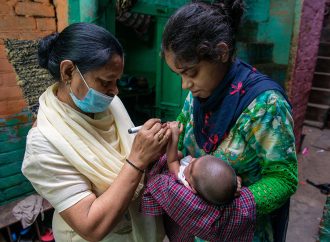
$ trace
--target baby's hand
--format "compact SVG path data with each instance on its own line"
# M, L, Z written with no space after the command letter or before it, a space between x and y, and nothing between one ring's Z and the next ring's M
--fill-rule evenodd
M177 135L181 134L183 130L183 126L180 122L176 121L171 121L173 122L168 122L168 127L171 129L172 133L172 134L176 134Z
M170 122L168 122L168 128L171 129L172 136L172 140L175 142L177 142L179 138L179 136L183 130L183 126L180 122L174 121Z

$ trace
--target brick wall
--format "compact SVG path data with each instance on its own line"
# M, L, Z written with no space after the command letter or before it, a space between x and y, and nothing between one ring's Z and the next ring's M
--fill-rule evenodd
M305 118L305 113L306 113L309 94L311 89L314 71L316 65L317 55L323 20L324 16L325 0L304 0L303 2L299 27L299 34L296 39L293 39L292 48L294 53L291 53L292 57L292 61L289 74L290 78L287 84L289 96L293 107L293 117L295 122L295 126L294 130L295 134L297 147L300 147L300 139L302 132L303 123Z
M9 38L22 39L36 39L49 34L57 30L55 8L53 4L48 0L34 0L36 1L28 0L23 1L13 0L0 0L0 79L0 118L3 117L21 112L26 107L26 103L23 99L20 88L17 86L14 71L6 56L3 39Z
M2 205L26 195L34 191L31 185L21 173L21 166L25 150L26 136L32 125L33 120L31 112L27 108L20 88L17 84L16 75L12 66L8 61L6 51L4 45L4 39L37 39L64 28L67 24L67 0L0 0L0 205ZM61 20L57 22L57 16L61 16Z

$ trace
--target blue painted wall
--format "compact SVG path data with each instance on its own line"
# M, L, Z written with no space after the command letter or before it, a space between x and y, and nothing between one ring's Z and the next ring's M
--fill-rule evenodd
M295 11L296 0L246 0L247 9L238 35L237 51L237 55L244 60L253 65L262 72L266 74L284 86L287 79L288 66L291 48L293 32L294 20L297 15Z
M29 194L34 193L34 189L21 172L21 167L24 156L26 141L26 136L32 125L32 113L25 109L23 112L0 119L0 205L7 203L20 197Z

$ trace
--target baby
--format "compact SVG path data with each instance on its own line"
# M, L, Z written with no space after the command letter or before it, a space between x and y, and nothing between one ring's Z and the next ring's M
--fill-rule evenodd
M240 178L236 176L234 169L224 161L211 155L206 155L198 158L194 158L190 156L185 157L179 161L179 156L177 147L180 133L182 132L183 126L178 122L170 122L167 124L172 131L172 136L167 146L167 164L170 172L176 175L177 178L189 189L193 192L198 194L208 201L216 205L221 205L232 201L237 195L238 197L241 187L241 182Z

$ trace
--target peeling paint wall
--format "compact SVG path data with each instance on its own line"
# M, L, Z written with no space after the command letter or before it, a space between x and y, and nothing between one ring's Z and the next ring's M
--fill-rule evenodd
M34 192L34 189L21 173L21 165L25 150L26 140L26 136L32 125L32 116L30 112L26 110L17 114L11 115L5 118L0 118L0 205L7 203L20 197Z
M66 16L68 16L67 11L66 0L56 0L54 5L53 0L27 0L23 1L17 0L0 0L0 205L9 202L34 191L30 184L21 173L21 166L24 154L26 141L26 136L33 122L32 114L27 110L25 101L20 88L17 84L16 75L12 66L8 60L3 39L15 39L32 40L37 39L62 29L67 25L68 21ZM61 20L56 18L61 15Z
M25 102L23 99L21 91L16 83L16 78L12 67L7 58L4 46L3 39L36 39L56 31L55 7L48 0L30 1L23 1L14 0L12 1L0 0L0 81L0 118L9 115L21 112L26 106Z
M69 21L70 23L81 22L93 22L97 19L98 7L98 0L69 0Z
M312 0L304 0L302 3L301 14L299 28L299 33L298 37L295 29L294 33L291 55L289 78L287 85L288 89L288 93L293 107L293 117L295 122L295 126L294 130L296 138L297 147L300 147L300 139L302 132L302 128L307 107L308 99L312 85L313 76L316 63L319 44L325 7L325 0L320 0L316 1ZM299 4L297 8L299 9Z
M68 14L68 0L53 0L53 1L56 11L57 27L57 31L60 32L67 26L68 26L69 21Z
M68 7L68 24L79 22L87 22L96 24L101 26L105 28L115 34L115 7L116 1L102 0L66 0ZM59 2L62 0L56 0Z
M295 3L299 0L246 0L246 11L241 28L239 29L238 42L237 46L238 48L237 55L244 60L253 65L260 71L284 86L286 79L289 60L295 12Z
M246 32L245 35L256 35L253 41L264 43L273 43L272 58L273 63L287 65L289 60L290 47L293 28L295 6L296 0L246 0L247 10L246 8L245 21L256 23L256 33L250 32Z
M289 60L289 56L291 41L293 26L294 18L294 14L295 0L271 0L269 8L269 17L268 21L260 24L259 28L258 39L262 41L274 43L273 54L273 62L279 64L283 64L287 65Z

